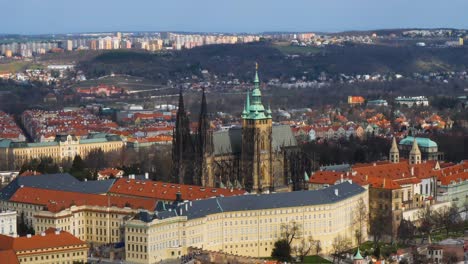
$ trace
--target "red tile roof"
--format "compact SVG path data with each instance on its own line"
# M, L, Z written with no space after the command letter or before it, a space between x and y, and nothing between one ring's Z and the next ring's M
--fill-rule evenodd
M20 263L18 260L16 255L14 251L10 249L11 250L0 250L0 260L2 260L2 263L9 264L18 264ZM2 241L0 237L0 242Z
M383 161L374 163L361 164L357 164L352 167L352 172L349 174L342 172L318 171L311 175L309 182L319 184L334 184L341 179L350 179L354 182L361 185L369 185L375 188L396 189L401 188L402 185L407 185L420 183L422 179L437 177L442 185L448 185L453 181L458 182L467 180L468 176L468 171L466 172L468 164L465 162L441 169L437 169L437 161L426 161L420 164L410 165L407 160L402 160L398 163L391 163L387 161Z
M459 183L468 180L468 172L463 172L459 173L446 176L441 176L437 179L440 181L441 185L449 185L452 183Z
M150 211L154 210L156 206L156 202L148 199L125 197L121 197L82 193L51 190L28 187L25 187L18 189L9 201L14 202L32 204L44 206L51 212L58 212L73 205L81 206L82 205L103 206L107 206L109 205L121 208L128 206L134 209L142 208Z
M345 173L343 172L323 171L317 171L312 174L311 175L309 179L309 183L313 183L324 184L334 185L337 181L341 180L342 177L347 178Z
M154 181L146 180L138 180L121 178L117 180L111 188L109 193L124 195L149 198L157 200L175 201L177 192L180 192L183 200L192 200L209 198L215 196L228 196L241 195L245 193L245 190L237 189L211 188L192 185L185 185Z
M86 242L82 241L71 234L65 231L61 231L57 235L54 228L49 228L44 232L45 234L44 236L40 234L29 237L17 237L15 238L3 235L0 235L0 250L12 250L16 252L21 251L42 249L51 248L63 247L70 246L83 246L87 247ZM1 258L2 262L5 259ZM9 264L11 262L5 262Z

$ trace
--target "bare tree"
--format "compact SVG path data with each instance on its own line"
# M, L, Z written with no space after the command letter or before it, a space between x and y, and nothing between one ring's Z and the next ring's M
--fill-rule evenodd
M379 242L383 237L384 235L388 235L389 233L388 226L391 222L391 215L384 211L381 210L371 219L370 224L370 234L372 235L374 244L374 248L376 248Z
M315 249L316 255L319 255L322 250L321 244L320 240L316 240L316 242L314 246L315 246Z
M354 220L353 218L355 229L356 227L355 234L355 235L358 245L361 245L364 239L364 235L367 233L368 227L368 223L369 215L368 208L367 204L362 197L358 200L358 203L355 208L354 211Z
M332 248L333 254L332 252L333 258L333 263L335 263L336 259L340 264L342 259L343 261L346 257L346 252L351 248L352 244L351 240L349 238L339 235L333 239Z
M416 229L412 222L408 220L402 219L402 220L398 228L398 239L399 239L401 243L406 244L414 239Z
M436 226L445 229L447 237L449 234L450 230L453 230L457 228L462 220L460 216L458 206L454 203L449 207L443 207L438 210L434 213L434 217Z
M295 244L293 247L296 257L298 257L301 263L305 262L304 261L304 257L308 255L311 252L315 245L319 243L319 241L315 240L314 240L312 236L308 236L306 239L306 237L302 237L299 241L299 243Z
M430 208L430 206L426 206L426 207L419 210L418 212L418 216L420 220L420 224L418 228L419 232L423 235L427 235L427 238L430 243L431 241L431 234L433 231L435 227L436 219L435 214ZM424 239L425 238L420 242L422 243Z
M291 246L294 239L301 237L302 234L301 229L301 225L298 223L294 221L293 221L288 224L281 224L281 237L287 241L289 242L287 243Z

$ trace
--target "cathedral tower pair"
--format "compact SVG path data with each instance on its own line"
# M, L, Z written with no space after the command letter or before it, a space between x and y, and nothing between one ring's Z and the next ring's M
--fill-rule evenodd
M173 183L201 185L204 181L203 177L206 163L204 161L207 155L212 152L212 139L210 125L207 112L207 105L205 91L203 88L201 109L199 119L197 131L193 136L190 129L190 121L185 110L182 90L180 90L179 97L179 104L176 116L176 122L173 134L172 155L173 165Z
M411 165L416 164L420 164L421 162L421 152L417 143L416 138L414 138L412 148L409 154L409 162ZM399 163L399 150L396 141L395 137L393 137L392 144L389 154L389 161L392 163Z

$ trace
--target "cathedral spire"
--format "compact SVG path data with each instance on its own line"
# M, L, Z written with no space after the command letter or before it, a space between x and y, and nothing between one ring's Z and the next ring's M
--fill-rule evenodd
M390 162L393 163L398 163L399 161L399 151L397 146L396 139L397 138L393 137L392 144L389 154Z
M183 95L182 88L180 88L179 93L179 97L178 112L177 110L178 114L180 112L185 112L184 105Z
M415 136L414 139L413 143L412 148L409 155L410 163L411 164L420 164L421 162L421 152L418 146L418 144Z
M193 177L193 170L192 166L194 151L191 137L190 132L190 121L185 111L182 89L180 89L179 96L179 104L176 116L176 121L174 130L173 135L172 156L173 162L173 181L177 183L184 184L192 184L193 182L192 175Z
M256 63L256 67L254 81L254 88L251 93L249 92L247 93L246 104L245 110L246 114L243 113L242 117L245 119L268 119L272 117L265 108L262 103L262 97L260 87L260 83L258 75L258 63Z
M256 89L259 85L258 69L258 64L256 61L255 65L256 69L255 70L255 76L254 81L255 87Z

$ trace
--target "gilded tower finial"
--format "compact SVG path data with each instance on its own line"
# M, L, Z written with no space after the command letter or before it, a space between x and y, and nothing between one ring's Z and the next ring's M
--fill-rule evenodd
M259 84L258 69L258 64L259 63L255 62L255 77L254 82L256 86Z

